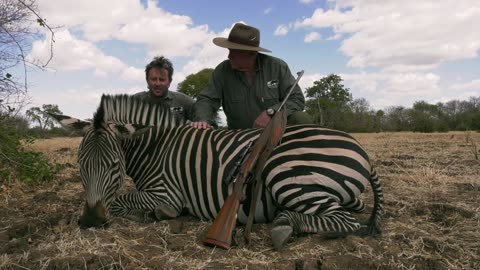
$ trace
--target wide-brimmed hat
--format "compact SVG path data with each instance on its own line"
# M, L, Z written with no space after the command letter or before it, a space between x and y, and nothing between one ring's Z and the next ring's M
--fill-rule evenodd
M229 34L228 39L223 37L217 37L212 40L214 44L220 47L231 49L243 50L254 51L271 52L270 50L260 47L260 32L257 28L240 23L236 23L231 30Z

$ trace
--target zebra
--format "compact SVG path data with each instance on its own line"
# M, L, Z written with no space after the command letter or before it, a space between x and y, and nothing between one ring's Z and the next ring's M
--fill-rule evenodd
M186 213L204 220L213 220L227 197L232 191L233 183L225 184L224 179L234 167L239 155L245 147L261 133L261 129L234 130L220 129L194 129L186 121L176 117L165 105L155 104L127 95L104 95L91 123L67 116L54 116L64 127L84 130L84 136L78 150L78 161L82 183L86 194L84 209L79 221L81 228L106 226L110 216L118 216L142 222L150 222L174 218ZM255 223L274 223L270 232L274 249L281 249L291 237L304 233L323 233L338 236L353 234L363 236L375 236L381 234L381 220L384 213L383 194L378 176L365 151L351 135L341 131L323 128L313 125L287 126L280 144L273 151L261 175L264 183L254 216ZM365 205L359 197L371 185L374 197L374 206L368 222L362 225L351 213L364 210ZM252 189L252 184L244 186L245 196L237 215L238 222L244 224L248 218ZM125 194L117 194L127 175L135 182L136 190Z

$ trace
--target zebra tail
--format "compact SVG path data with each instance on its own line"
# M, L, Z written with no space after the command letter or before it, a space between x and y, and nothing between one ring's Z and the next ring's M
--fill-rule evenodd
M384 214L384 200L383 193L378 176L376 169L372 166L371 170L370 181L374 197L374 206L370 217L368 221L366 234L370 236L375 236L381 234L381 226L382 218Z

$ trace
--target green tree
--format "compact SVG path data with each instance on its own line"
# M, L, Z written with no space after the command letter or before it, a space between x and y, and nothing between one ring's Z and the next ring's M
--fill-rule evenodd
M306 104L306 111L313 116L314 121L315 121L322 126L336 127L337 129L341 123L342 116L348 109L348 102L352 101L352 96L349 91L342 83L342 79L339 75L331 74L319 80L314 82L312 87L306 88L306 95L307 99Z
M375 112L374 120L374 124L373 127L375 132L380 132L384 130L385 130L385 113L383 110L379 110Z
M458 121L458 125L459 129L464 130L480 130L480 97L470 97L468 101L459 101Z
M457 100L453 100L445 103L437 103L438 110L441 112L444 118L444 122L448 127L451 130L456 130L457 128L458 119L459 107L459 101Z
M363 98L358 98L360 99L355 99L348 104L350 111L351 116L348 119L348 126L345 127L344 131L357 132L370 132L374 131L375 127L375 112L371 109L369 104L367 100Z
M178 84L178 91L187 95L190 96L195 99L199 94L207 85L213 71L213 69L209 68L205 68L198 72L187 76L186 79Z
M439 103L435 104L430 104L424 101L416 101L413 106L409 113L412 127L413 131L422 132L432 132L437 131L444 132L449 130L448 121L448 115L443 109L443 104Z
M410 125L409 117L409 113L410 109L408 109L402 106L390 106L385 109L385 130L390 131L404 131L411 130Z
M29 119L37 124L40 128L41 129L50 129L54 127L54 123L57 122L49 115L52 114L61 114L63 113L59 110L58 105L52 104L43 104L41 109L38 107L32 107L26 111L26 114Z

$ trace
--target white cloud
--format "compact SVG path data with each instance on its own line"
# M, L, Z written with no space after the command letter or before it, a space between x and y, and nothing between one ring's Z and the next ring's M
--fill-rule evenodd
M54 56L49 66L54 69L77 70L92 68L96 68L100 70L119 70L126 65L114 57L104 55L93 43L75 38L68 30L56 31L55 38L55 47ZM49 57L50 49L48 40L34 41L29 57L33 59L41 59L44 61Z
M316 81L317 81L326 76L326 75L316 73L314 74L304 74L298 84L299 84L304 93L306 97L306 88L312 87L315 80Z
M144 69L141 69L133 67L128 67L124 69L123 69L121 74L121 78L124 80L129 81L144 81L145 79L145 73Z
M315 10L312 16L296 22L295 29L312 29L331 28L335 34L333 38L346 37L340 49L350 59L348 66L357 68L374 67L401 72L417 70L431 70L446 61L477 57L480 46L480 31L476 31L476 25L480 25L480 2L476 0L466 0L462 1L448 0L397 1L359 0L341 0L335 2L333 8L328 10L319 9Z
M316 0L299 0L300 3L305 4L309 4L314 2Z
M274 9L270 7L268 9L267 7L264 11L264 14L268 14L272 12L271 11Z
M341 38L343 36L340 34L336 34L332 36L331 36L325 39L328 40L337 40Z
M295 22L295 28L301 28L310 27L314 28L333 27L340 26L344 24L349 23L354 19L353 15L345 12L345 13L338 9L330 10L323 10L322 8L318 8L313 13L312 17L303 19L304 20Z
M170 13L158 7L155 1L148 1L146 8L137 0L104 0L100 2L92 0L76 1L73 13L70 1L56 0L39 1L39 8L44 16L56 24L68 29L75 29L80 38L93 43L104 40L117 40L135 44L145 44L149 50L148 56L156 55L160 51L169 57L194 55L205 42L205 36L209 34L207 25L194 26L190 17Z
M183 66L182 70L176 73L173 80L171 89L176 89L176 85L180 82L184 80L188 75L195 73L205 68L214 68L222 61L227 59L228 54L228 50L224 48L219 47L213 44L212 39L215 37L227 37L230 31L234 24L232 24L231 27L225 29L219 33L212 33L208 34L205 38L206 40L204 46L199 50L195 56L191 57L189 61Z
M358 73L342 73L338 74L343 80L344 86L350 89L354 99L361 98L368 100L371 106L376 109L383 109L389 106L400 106L411 107L413 102L423 100L435 100L440 101L446 91L439 86L439 76L432 73L409 73L387 72L373 72L369 73L363 72ZM328 75L324 74L306 74L299 83L303 90L314 85L312 83Z
M345 81L345 85L350 88L354 98L366 98L374 108L380 109L389 106L400 105L410 107L415 101L426 100L438 100L443 94L442 89L439 85L439 81L440 77L436 74L430 73L406 73L382 71L383 72L350 74L339 74Z
M63 30L55 32L55 45L54 56L48 66L49 68L58 71L60 70L67 71L92 70L97 77L106 77L110 75L126 73L131 72L134 68L130 67L121 60L112 56L106 55L91 42L78 39L67 30ZM47 39L34 42L30 53L27 59L37 59L45 63L50 55L50 43ZM131 76L124 76L128 79L136 79Z
M310 32L305 35L304 42L309 43L314 42L312 41L318 40L322 37L321 36L318 32Z
M121 24L131 21L135 21L145 13L144 8L140 2L135 0L104 0L100 1L90 0L75 1L74 7L71 1L57 0L50 0L46 1L38 1L39 8L42 12L42 16L48 18L47 23L55 23L51 26L61 26L65 28L77 28L83 32L85 39L92 41L104 40L112 37L116 32Z
M207 42L208 28L206 25L194 26L190 18L186 16L175 15L164 11L156 6L154 2L150 2L144 13L138 18L120 25L118 31L113 37L117 39L133 43L137 43L146 44L149 49L149 56L157 55L159 50L164 54L170 57L183 56L191 56L196 55L199 49Z
M219 50L213 46L211 40L215 34L208 31L207 25L194 26L191 19L187 16L176 15L165 11L158 7L154 1L148 1L146 8L138 0L105 0L100 3L90 0L75 2L75 12L71 12L71 7L68 1L52 0L38 2L43 15L56 24L51 26L63 25L63 27L55 31L54 56L48 67L57 71L63 70L68 71L91 70L94 75L101 78L116 75L125 80L144 81L143 69L130 66L118 58L113 56L107 55L98 47L99 41L117 42L126 49L140 45L147 48L146 61L159 53L167 56L171 59L177 57L188 57L192 59L186 67L184 72L197 71L204 67L213 67L213 61L223 60L224 54L218 54ZM34 42L28 59L40 59L44 64L50 55L50 45L48 37L44 39Z
M476 95L480 95L480 79L476 79L478 80L473 80L469 82L463 83L459 83L451 85L450 88L453 90L474 90L476 91Z
M276 29L274 33L274 35L279 36L286 35L288 33L289 29L290 28L286 25L279 25Z

